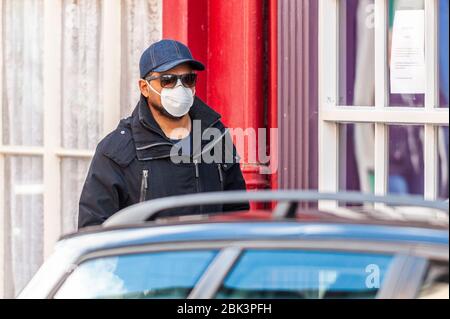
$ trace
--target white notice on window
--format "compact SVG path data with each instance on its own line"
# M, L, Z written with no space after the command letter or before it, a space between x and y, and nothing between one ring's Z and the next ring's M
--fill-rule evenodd
M425 24L424 17L424 10L398 10L395 15L392 38L391 63L391 71L390 78L392 94L424 94L426 82L425 71L425 47L424 28Z

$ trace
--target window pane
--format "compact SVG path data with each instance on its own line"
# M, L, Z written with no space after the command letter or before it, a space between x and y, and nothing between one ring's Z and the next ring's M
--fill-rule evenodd
M374 39L374 0L341 0L339 3L339 99L339 105L347 105L370 106L374 105L375 76L374 71L375 56Z
M102 93L102 77L103 63L101 41L102 22L101 9L101 0L86 0L82 1L72 0L64 0L62 21L63 25L63 36L62 41L63 49L62 68L62 121L61 130L63 147L77 149L94 149L102 134L103 110Z
M389 137L388 142L388 193L395 194L404 194L423 195L424 191L424 126L389 125L388 130ZM376 168L374 162L374 143L375 137L374 126L370 124L355 123L355 124L340 124L339 157L339 190L344 191L360 191L366 193L374 193L374 176ZM443 196L448 193L448 170L446 169L448 160L448 127L441 127L439 135L440 183L439 193Z
M123 30L122 41L122 57L121 61L122 65L121 106L121 113L122 117L128 117L139 101L140 93L138 86L139 74L139 62L142 52L149 46L162 38L162 0L126 0L122 2L122 26Z
M43 38L43 0L28 0L24 1L10 0L5 0L0 4L3 23L2 35L3 41L0 46L3 54L3 89L3 109L2 113L3 131L3 144L39 146L43 144L43 119L42 115L43 99L43 52L42 48Z
M424 0L389 0L389 50L388 55L389 59L390 85L389 106L424 107L425 89L425 55L424 45L425 41L424 4Z
M340 124L340 130L339 151L340 156L339 161L339 189L342 191L360 191L366 193L374 193L374 141L375 137L374 126L371 124L356 123L354 124Z
M383 282L386 273L392 260L392 256L359 253L329 252L314 252L287 250L251 250L244 253L225 280L216 297L221 298L296 298L300 299L361 298L374 298ZM376 274L371 278L370 273Z
M424 132L423 126L405 126L391 125L389 128L389 163L388 192L394 194L405 194L424 195L424 152L423 148Z
M216 251L180 251L176 252L165 252L123 255L115 257L100 258L88 261L80 265L66 281L58 292L55 298L117 298L121 299L178 298L186 298L216 254Z
M71 233L77 229L78 209L79 200L82 188L86 177L90 162L90 159L68 159L64 158L61 163L62 195L61 207L62 221L62 230L63 234Z
M439 106L449 108L449 0L439 0L439 41L438 39L439 47L439 93L440 101Z
M438 132L438 170L438 174L439 188L438 197L444 199L449 199L449 127L447 126L445 127L439 127Z
M4 205L6 230L4 235L5 245L5 297L13 297L21 290L36 271L43 261L43 185L42 158L38 157L12 157L6 156L5 161L4 182L5 182L5 202L0 204Z
M443 262L431 261L428 267L418 298L421 299L449 299L449 266L448 262Z

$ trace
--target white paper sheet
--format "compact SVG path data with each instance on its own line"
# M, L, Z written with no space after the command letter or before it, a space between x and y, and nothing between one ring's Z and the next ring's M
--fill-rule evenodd
M425 24L424 17L424 10L398 10L395 15L392 38L391 61L391 70L390 74L391 90L391 94L424 94L426 82L425 71L425 37L424 30Z

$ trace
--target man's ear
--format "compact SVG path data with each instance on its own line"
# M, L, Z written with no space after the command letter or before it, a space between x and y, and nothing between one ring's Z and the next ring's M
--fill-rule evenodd
M141 93L144 97L148 98L150 94L148 86L146 81L142 79L140 79L139 82L139 86Z

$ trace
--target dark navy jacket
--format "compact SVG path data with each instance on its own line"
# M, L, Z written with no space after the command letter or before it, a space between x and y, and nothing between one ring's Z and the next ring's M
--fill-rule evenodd
M97 147L80 198L78 228L101 224L109 217L120 210L136 203L162 197L202 192L237 190L244 190L246 186L239 164L239 157L234 146L226 147L225 139L229 136L217 113L197 98L189 113L192 120L201 120L201 131L204 132L210 128L216 128L223 134L219 137L213 136L193 146L188 163L174 163L171 159L174 141L166 137L152 115L145 98L143 96L130 117L122 120L116 129L102 140ZM162 215L186 215L200 213L245 210L249 208L249 204L239 205L218 205L203 207L187 207L173 211L165 211ZM211 152L211 145L222 145L221 160L211 163L199 160L206 151Z

